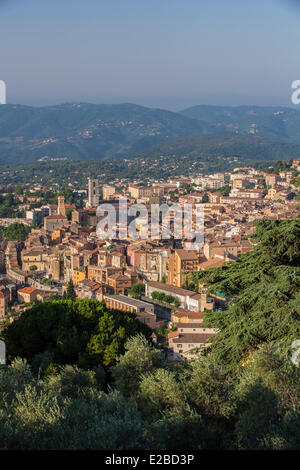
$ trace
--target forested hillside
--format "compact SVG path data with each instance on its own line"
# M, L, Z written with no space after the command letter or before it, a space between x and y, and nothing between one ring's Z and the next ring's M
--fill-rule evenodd
M247 135L254 135L268 139L275 140L283 140L300 143L300 112L297 108L279 107L240 106L233 107L227 106L217 106L199 105L183 110L181 114L187 117L192 118L213 126L217 130L221 132L229 131Z
M81 160L125 157L167 140L189 135L201 135L210 131L210 126L177 113L164 110L148 108L132 104L108 105L98 105L83 103L74 103L55 106L43 107L33 107L17 105L0 105L0 162L11 163L22 163L34 161L45 157L64 158L75 160Z
M292 152L299 154L299 147L295 145L285 146L282 142L300 144L300 111L288 108L238 107L197 106L179 113L130 104L102 105L83 103L69 103L55 106L34 107L19 105L0 105L0 163L11 164L23 163L50 158L64 158L72 160L97 160L128 157L147 151L150 156L159 156L160 152L168 154L174 154L179 158L187 154L192 155L196 153L209 158L217 154L223 156L233 153L252 159L260 159L293 158ZM217 137L215 133L233 133L230 145L228 135ZM213 134L208 140L200 140L199 136L203 136ZM235 134L250 138L238 140ZM261 141L251 140L251 137L260 137ZM165 142L167 147L154 147ZM188 138L182 142L177 140L183 138ZM197 136L195 141L192 136Z
M206 162L209 164L228 157L238 157L240 161L252 161L276 160L280 159L287 160L300 156L300 145L281 142L277 142L252 136L245 136L226 132L228 133L217 133L204 136L190 136L160 144L139 154L142 157L148 158L160 156L171 157L175 160L180 160L184 158Z

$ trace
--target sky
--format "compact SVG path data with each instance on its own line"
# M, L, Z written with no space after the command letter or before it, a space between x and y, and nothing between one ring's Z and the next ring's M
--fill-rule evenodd
M131 102L148 106L177 110L199 104L224 105L291 105L291 82L300 79L300 1L291 0L67 0L0 0L0 36L1 46L0 79L7 83L7 102L39 106L68 102L114 103Z

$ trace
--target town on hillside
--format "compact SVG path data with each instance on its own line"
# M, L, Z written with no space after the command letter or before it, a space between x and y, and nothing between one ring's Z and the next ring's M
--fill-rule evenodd
M195 357L196 352L210 344L217 330L203 327L206 312L213 310L227 310L229 301L222 292L208 292L203 285L190 283L192 274L238 260L240 254L251 251L253 244L254 221L292 219L300 215L300 158L282 166L278 165L264 170L248 167L208 175L180 176L161 183L153 181L153 185L145 186L142 181L134 180L121 187L113 182L104 185L99 178L89 178L86 189L80 191L69 189L59 192L54 188L29 183L23 186L1 187L0 214L0 317L2 323L14 321L35 302L43 302L52 297L66 297L70 289L78 299L94 299L105 302L108 308L134 313L138 319L153 330L152 340L167 347L170 362L185 361ZM160 216L157 237L151 236L150 207L155 205L191 207L194 229L196 208L201 207L203 214L203 242L191 250L188 234L183 231L181 239L175 237L176 214L170 210L170 221ZM129 216L125 225L121 219L119 201L126 198L127 209L137 204L149 209L149 223L145 237L131 237L127 229L135 217ZM96 227L105 216L97 210L103 204L111 205L116 215L116 229L113 237L100 238ZM165 239L163 229L170 225L170 236ZM136 224L137 233L142 229Z

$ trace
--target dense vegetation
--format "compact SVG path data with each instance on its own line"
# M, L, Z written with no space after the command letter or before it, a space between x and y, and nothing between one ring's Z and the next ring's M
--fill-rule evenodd
M145 293L145 284L141 283L139 283L134 285L129 289L128 294L132 297L138 299L140 299Z
M177 113L161 109L154 109L132 104L100 105L84 103L68 103L60 105L41 107L34 107L18 105L5 105L0 107L0 162L20 163L31 162L43 158L65 158L75 160L84 160L127 157L150 148L158 144L189 136L201 136L218 132L226 132L237 133L249 136L253 134L264 139L279 140L300 143L300 114L298 110L287 108L257 107L253 106L237 107L199 106ZM274 158L272 153L265 159Z
M287 356L291 355L291 347L294 340L300 339L300 218L292 220L270 221L258 221L254 238L256 245L252 251L241 255L238 260L204 272L195 273L190 276L190 287L197 287L198 282L206 284L209 290L214 292L218 291L231 298L230 303L230 308L224 312L209 312L206 316L206 325L219 328L220 332L216 335L216 339L211 348L212 353L216 359L226 370L233 371L242 363L251 360L252 352L265 343L280 346Z
M253 132L258 136L273 140L286 140L291 142L300 143L300 113L296 108L280 107L238 106L235 107L199 105L192 107L182 111L183 115L190 118L199 120L215 127L221 132L232 131L248 135Z
M89 299L75 299L70 298L66 300L49 300L43 303L38 303L29 310L23 313L19 319L8 325L4 331L3 336L7 342L8 356L13 358L19 356L26 359L33 364L41 354L51 358L51 363L64 364L76 364L82 367L91 367L97 365L108 366L112 365L119 354L124 351L124 344L127 338L141 332L149 337L151 331L148 327L137 320L134 314L106 308L105 304ZM71 297L71 286L66 294Z
M0 162L23 163L37 160L46 156L57 158L69 158L73 160L100 159L107 158L124 157L154 145L165 140L188 135L200 135L209 131L210 126L193 119L169 111L149 108L133 104L101 105L82 103L71 103L54 106L35 107L16 105L5 105L0 107Z
M168 295L162 292L157 291L153 291L151 295L152 299L156 300L170 304L172 304L176 307L178 307L180 306L180 302L178 299L171 295Z
M238 134L228 133L219 133L202 136L190 136L162 143L152 148L146 150L140 153L141 157L148 158L160 155L172 157L176 159L188 158L194 161L211 162L216 159L220 167L224 158L233 157L238 157L240 161L245 162L258 161L282 159L287 160L293 158L297 158L300 154L300 145L298 144L267 140L268 139L248 135L246 136Z
M87 177L99 178L100 183L112 183L116 186L126 186L126 183L136 180L145 185L151 184L155 181L163 183L171 177L177 177L181 175L194 176L198 173L207 174L218 171L233 171L235 167L248 166L259 168L273 164L271 150L264 141L264 154L270 160L259 160L259 156L255 157L255 148L251 147L251 141L245 151L252 155L251 159L239 154L238 147L234 148L237 153L233 156L225 156L224 148L219 147L220 154L207 153L198 147L199 152L192 152L190 139L186 139L185 143L181 146L181 141L176 141L179 147L177 152L174 141L165 147L166 154L161 154L159 147L151 148L146 154L124 159L114 159L98 161L93 160L85 161L50 161L30 163L16 166L0 165L1 172L0 179L0 184L4 190L10 191L12 186L23 185L32 185L32 181L38 184L60 188L64 188L70 185L75 189L87 189ZM275 152L275 159L277 154L282 158L287 158L292 155L283 148L281 153ZM293 151L293 155L300 155L300 149ZM227 147L226 154L230 153Z
M16 222L11 224L7 227L8 228L0 227L0 238L6 238L10 241L25 241L27 237L31 230L31 228L26 225L25 224Z
M0 194L0 218L15 218L24 217L25 215L25 211L20 211L18 207L20 203L20 202L14 195L10 193L11 194Z
M0 449L107 449L111 450L138 449L172 450L185 449L299 449L300 435L299 403L300 395L300 369L269 347L262 348L253 355L252 362L233 378L212 358L203 357L177 368L170 369L164 360L162 353L151 345L142 337L135 337L127 342L125 353L111 369L112 380L110 389L105 388L103 370L85 370L69 365L50 370L40 378L26 362L18 358L9 367L0 366Z

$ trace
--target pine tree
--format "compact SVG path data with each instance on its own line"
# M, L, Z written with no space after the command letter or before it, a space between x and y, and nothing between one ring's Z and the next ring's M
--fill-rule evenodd
M74 281L70 280L67 287L66 294L65 298L70 299L75 299L77 297L76 294L74 287L73 282Z

